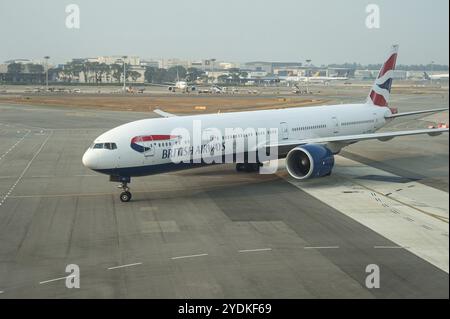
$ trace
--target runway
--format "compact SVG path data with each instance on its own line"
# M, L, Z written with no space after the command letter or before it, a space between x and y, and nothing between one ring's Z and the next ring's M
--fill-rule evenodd
M120 202L115 185L108 182L108 177L95 174L82 166L81 157L94 138L106 130L126 122L156 115L149 113L101 111L53 107L0 105L0 298L448 298L448 212L437 212L433 205L420 208L426 212L439 213L445 218L439 221L427 216L417 225L405 219L410 213L404 204L417 205L398 197L403 203L396 208L404 221L395 224L403 238L394 237L386 225L393 219L376 200L366 205L380 205L373 211L376 218L362 219L338 197L323 196L348 190L342 188L357 182L371 187L396 190L398 185L417 185L431 198L448 197L448 136L399 138L385 143L371 141L350 146L339 160L335 176L296 186L282 171L278 175L237 174L231 164L134 179L132 183L133 201L126 204ZM403 94L394 103L402 112L448 105L448 96L419 96ZM379 265L381 277L380 289L366 288L366 266L372 264ZM80 289L68 289L65 285L67 264L80 266ZM430 246L414 247L416 240L403 244L410 234L447 247L446 254L435 254ZM426 118L422 121L398 123L396 128L425 125L435 118ZM371 193L365 191L354 196L348 192L347 203L358 200ZM372 178L369 182L357 179L367 171ZM357 160L361 166L354 171L351 160ZM448 120L448 113L442 113L437 120Z

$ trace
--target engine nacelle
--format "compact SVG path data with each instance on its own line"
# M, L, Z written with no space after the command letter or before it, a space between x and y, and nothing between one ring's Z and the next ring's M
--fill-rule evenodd
M290 175L295 178L301 180L311 178L322 177L330 174L334 165L334 158L333 154L329 149L322 145L316 144L306 144L308 145L299 146L293 149L287 154L286 161L286 168Z

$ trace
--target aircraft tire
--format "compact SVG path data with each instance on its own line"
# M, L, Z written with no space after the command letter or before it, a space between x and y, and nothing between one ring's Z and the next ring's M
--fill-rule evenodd
M132 196L130 192L126 191L127 192L122 192L120 195L120 200L123 202L129 202L131 200Z

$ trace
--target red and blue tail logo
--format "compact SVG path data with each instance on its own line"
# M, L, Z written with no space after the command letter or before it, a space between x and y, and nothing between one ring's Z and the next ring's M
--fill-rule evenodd
M179 136L173 135L148 135L144 136L137 136L132 138L131 140L131 144L130 145L132 149L138 152L143 153L149 151L151 147L150 148L148 143L153 142L167 142L179 138Z
M381 107L387 107L389 100L394 72L397 59L398 49L398 45L394 45L392 48L387 60L383 65L373 86L371 90L369 95L368 102Z

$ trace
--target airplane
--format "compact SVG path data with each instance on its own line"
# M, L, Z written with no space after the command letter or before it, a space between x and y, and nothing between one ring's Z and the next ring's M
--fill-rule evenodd
M449 78L449 74L436 74L430 75L426 72L424 72L424 76L425 80L448 80Z
M448 127L444 127L388 132L376 132L387 123L404 116L441 112L449 108L432 109L401 113L389 106L391 87L399 46L394 44L376 79L365 102L356 104L347 104L238 112L185 116L177 116L160 110L156 111L162 118L137 120L112 129L97 137L82 157L82 162L87 168L110 176L110 181L120 183L119 188L123 190L119 197L122 202L130 202L132 195L128 186L132 177L143 176L221 163L209 160L217 154L221 156L230 155L237 171L261 171L269 163L277 163L278 158L285 158L287 172L295 179L302 180L327 176L331 174L334 164L334 155L339 153L342 148L359 141L372 140L387 141L395 137L423 134L434 136L449 132ZM183 138L182 131L193 137L199 125L206 128L201 135L201 145L191 145L189 140ZM257 135L256 148L264 150L250 160L250 154L256 150L249 142ZM203 133L209 130L215 130L220 137L203 140ZM229 133L229 128L247 128L256 133ZM265 156L269 150L275 150L275 156L264 162ZM175 161L172 156L181 154L186 157L187 161ZM244 149L237 150L238 143L244 143ZM243 152L245 156L238 158L239 152Z
M180 80L178 72L178 68L177 70L177 74L175 83L157 84L152 84L150 85L156 86L160 86L167 87L169 91L175 93L176 91L180 91L184 93L188 93L196 90L196 86L191 85L185 80Z
M174 85L168 87L168 90L175 93L178 89L179 90L184 93L188 93L191 91L195 91L196 89L196 87L188 84L188 82L183 80L177 80L174 84Z
M300 81L305 82L311 82L328 83L332 81L343 81L348 80L348 77L344 77L322 76L313 76L309 77L300 77Z
M349 79L348 77L328 76L323 76L315 75L313 76L290 76L286 78L286 81L291 82L301 82L318 83L322 83L326 84L332 81L345 81Z

